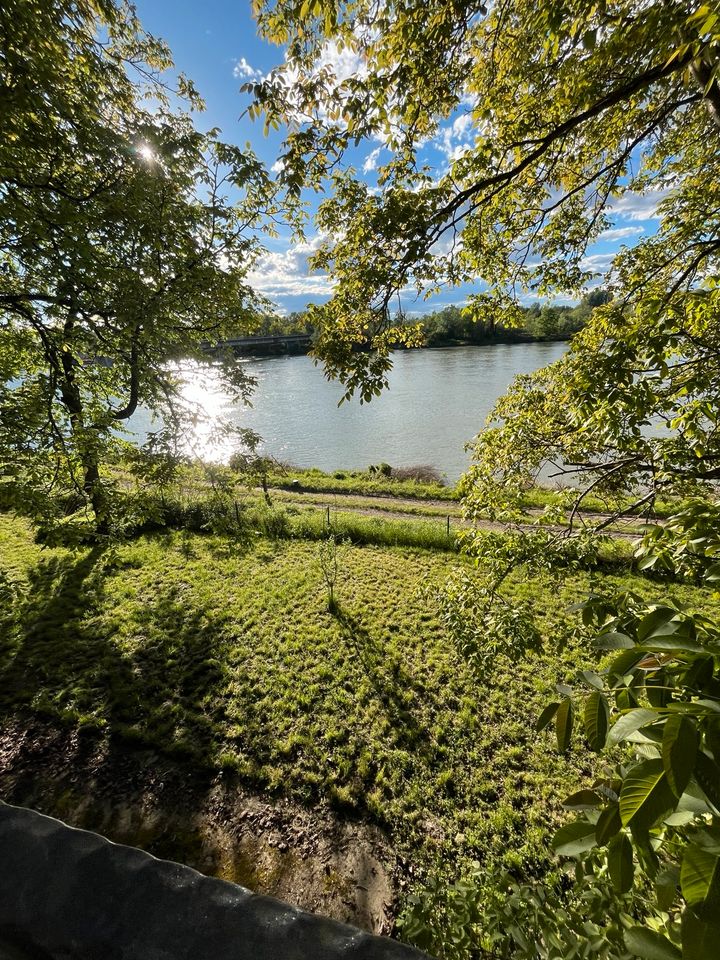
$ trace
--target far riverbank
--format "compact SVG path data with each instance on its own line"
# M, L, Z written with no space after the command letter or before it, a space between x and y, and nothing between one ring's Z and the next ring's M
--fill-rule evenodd
M274 336L263 336L240 338L222 345L231 347L238 356L262 358L307 355L311 353L314 336L298 334L286 335L279 334ZM536 336L524 330L502 329L496 332L481 334L471 339L458 339L450 337L435 337L433 341L410 349L415 350L427 350L466 347L516 344L568 342L572 338L572 333L543 336Z

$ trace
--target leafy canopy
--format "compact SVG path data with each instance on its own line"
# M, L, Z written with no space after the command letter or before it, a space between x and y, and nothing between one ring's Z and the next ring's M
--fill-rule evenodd
M119 451L118 429L141 405L161 415L163 425L152 438L155 451L174 452L193 411L183 404L173 360L203 360L203 344L255 325L261 305L244 279L258 248L258 229L275 208L271 183L254 155L221 142L215 130L200 133L189 110L203 106L191 84L180 75L172 88L165 79L173 64L166 46L143 31L131 6L120 1L10 0L0 12L0 56L4 76L0 101L0 462L17 500L41 513L91 506L98 521L108 521L111 484L101 468ZM222 370L227 386L242 397L250 386L237 365Z
M282 176L292 197L307 179L319 186L330 176L334 189L317 216L325 241L314 261L335 279L335 294L313 319L323 329L316 348L331 373L368 398L386 382L393 312L409 287L423 294L459 282L484 281L469 307L475 317L511 323L524 290L548 296L578 292L593 278L587 252L628 197L646 194L659 224L656 233L617 255L608 276L614 298L595 311L563 360L515 383L475 442L473 466L464 479L465 506L471 516L518 518L522 489L539 477L572 476L575 488L565 533L588 524L580 509L588 493L604 495L612 513L633 494L635 507L651 511L657 493L700 494L664 528L651 530L637 550L642 569L717 581L718 512L708 497L720 475L720 369L718 255L720 248L720 9L717 4L623 0L595 3L504 0L494 3L281 0L256 5L265 36L288 44L287 65L253 88L255 107L272 123L291 120ZM603 672L582 676L590 690L579 712L567 686L541 717L540 726L553 724L560 751L569 749L578 717L591 749L633 744L593 785L566 801L587 812L555 837L558 854L579 858L577 889L599 904L614 903L606 933L594 925L572 948L545 914L538 939L527 948L532 955L710 959L717 954L720 862L720 744L717 739L719 633L708 617L624 595L590 600L583 613L602 647L619 651ZM498 586L515 562L533 568L553 561L550 538L519 536L503 557L488 557L487 539L477 532L468 548L497 571L494 584L472 592L460 584L460 611L479 609L485 621L475 632L459 631L468 656L495 655L491 642L475 650ZM423 147L446 122L459 120L470 130L469 144L438 174L422 165ZM376 192L340 163L348 147L372 136L390 151ZM321 56L328 43L352 49L359 59L356 76L339 82ZM584 549L586 537L575 537L565 559ZM523 634L513 625L510 632L521 649ZM374 352L356 353L357 343L370 344ZM510 919L518 924L527 896Z
M281 175L291 195L307 182L320 186L330 176L333 194L321 204L317 223L325 239L314 264L332 272L336 294L313 318L323 331L316 348L331 373L368 398L386 382L393 315L410 287L425 293L459 282L483 281L486 288L471 299L472 316L508 323L518 316L517 297L528 288L544 296L578 291L594 277L586 253L628 195L646 193L657 202L658 232L619 254L613 267L615 302L597 314L566 360L553 370L522 382L498 412L508 426L482 435L476 453L478 465L467 492L478 502L503 488L511 495L546 463L579 464L582 471L599 466L607 488L688 477L715 478L715 420L711 410L717 379L715 274L719 247L718 216L720 89L717 84L719 21L715 5L667 2L540 3L515 0L495 4L334 2L257 3L257 17L266 37L288 44L286 65L250 89L269 123L291 122ZM369 137L388 148L390 159L379 171L379 192L340 164L347 147ZM468 145L439 173L422 165L423 147L451 119L469 129ZM354 51L359 65L355 76L339 81L322 55L330 43ZM647 423L659 417L676 435L648 438ZM376 352L357 353L357 343L370 344Z

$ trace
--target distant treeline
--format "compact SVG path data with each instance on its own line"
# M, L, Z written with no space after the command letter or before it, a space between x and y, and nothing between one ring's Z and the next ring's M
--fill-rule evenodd
M535 303L521 309L523 320L520 327L506 328L499 324L474 321L460 306L448 306L419 317L407 317L408 322L422 322L427 346L438 346L462 343L485 343L495 340L528 340L567 339L585 325L594 308L607 303L611 297L606 290L599 288L585 295L579 304L572 306L564 306ZM307 312L295 311L285 316L266 316L256 334L262 336L313 335L314 331Z
M521 326L508 329L499 324L493 324L474 321L457 306L449 306L421 317L428 346L437 346L455 343L483 343L498 339L566 339L585 325L594 308L609 301L610 295L606 290L598 289L588 293L576 306L541 305L537 303L521 308L523 318Z

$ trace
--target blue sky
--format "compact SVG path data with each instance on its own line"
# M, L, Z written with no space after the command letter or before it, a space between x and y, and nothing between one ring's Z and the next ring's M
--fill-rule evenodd
M263 137L262 122L241 116L249 99L238 91L242 84L270 70L282 60L282 50L259 40L248 1L233 0L135 0L144 27L170 44L177 67L192 79L207 104L206 112L198 119L198 126L221 128L223 139L242 145L249 141L254 151L271 167L277 158L282 137L278 132ZM268 254L258 264L251 278L255 287L275 302L282 311L303 309L308 302L325 300L330 294L329 278L309 272L306 259L315 242L311 236L306 244L292 244L289 234L267 242ZM656 224L653 214L657 197L650 195L642 197L626 196L615 203L613 227L597 242L589 257L588 267L602 273L619 246L654 232ZM471 133L468 116L459 115L446 124L427 148L427 160L440 171L454 155L468 141ZM361 144L350 158L354 166L374 184L373 169L389 155L380 153L378 143ZM461 303L474 288L465 286L443 292L426 303L406 304L406 309L434 309L450 303ZM331 50L328 55L337 72L353 69L347 54L338 57Z

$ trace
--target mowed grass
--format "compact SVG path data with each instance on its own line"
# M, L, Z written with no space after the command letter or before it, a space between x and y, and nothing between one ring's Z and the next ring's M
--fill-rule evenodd
M262 790L332 806L345 815L363 816L383 826L420 872L439 859L460 865L464 859L499 861L531 871L541 869L547 837L560 813L560 800L590 773L591 758L580 748L569 761L556 755L550 736L533 733L534 719L553 694L553 684L596 662L592 651L573 641L560 653L558 640L569 632L565 607L590 589L588 574L573 574L551 588L516 579L511 590L533 602L547 639L542 654L501 660L482 678L459 656L440 622L431 593L462 560L447 554L380 546L342 547L336 593L341 613L330 615L315 542L261 539L241 546L219 537L178 532L141 537L110 550L39 548L26 521L0 514L0 563L27 591L18 623L0 636L0 714L28 710L81 729L89 735L112 736L149 745L187 764L219 768ZM676 587L671 592L697 607L706 601L700 591ZM660 588L627 579L624 584L660 594ZM602 586L611 590L622 581L604 576Z

